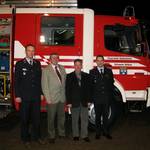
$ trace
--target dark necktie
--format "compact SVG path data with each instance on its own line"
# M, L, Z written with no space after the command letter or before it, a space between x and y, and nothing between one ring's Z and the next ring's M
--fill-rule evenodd
M102 69L100 69L100 73L103 74L104 72L104 70Z
M33 61L31 60L29 61L30 65L33 65Z
M104 69L100 68L102 69L99 70L101 78L103 78L104 73Z
M76 74L78 82L78 84L81 88L81 74Z
M62 82L62 79L59 71L58 70L57 66L55 66L55 70L60 81Z

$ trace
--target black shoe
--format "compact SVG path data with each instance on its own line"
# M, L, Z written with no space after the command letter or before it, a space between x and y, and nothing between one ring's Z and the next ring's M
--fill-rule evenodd
M112 138L113 137L109 134L103 134L103 137L104 135L107 139L111 140Z
M73 137L74 142L75 141L79 141L79 137Z
M36 142L41 145L45 145L46 144L44 140L40 139L39 138Z
M23 143L25 147L25 148L30 149L31 149L31 147L30 142L23 142Z
M55 143L55 139L54 138L50 138L49 140L49 144L50 143L54 144Z
M98 139L96 140L100 139L101 136L98 134L96 134L95 139Z
M89 137L86 137L82 139L86 142L90 142L90 141Z

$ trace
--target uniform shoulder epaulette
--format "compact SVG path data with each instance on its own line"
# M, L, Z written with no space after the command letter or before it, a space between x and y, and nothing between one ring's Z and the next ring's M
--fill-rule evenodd
M35 59L32 60L36 63L39 63L39 61Z
M16 62L19 64L22 63L26 61L25 59L22 59Z

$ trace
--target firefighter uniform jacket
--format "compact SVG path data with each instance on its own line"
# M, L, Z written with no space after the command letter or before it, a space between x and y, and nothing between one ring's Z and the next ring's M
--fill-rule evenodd
M15 87L15 97L21 97L23 101L39 101L40 99L40 95L42 94L41 83L41 66L39 61L35 60L33 60L33 64L31 65L28 63L26 59L22 59L22 60L17 62L15 68L15 81L14 79Z
M114 84L113 86L114 80L112 70L106 67L104 67L104 72L102 75L97 68L96 66L94 69L90 70L90 74L92 79L92 90L93 88L92 93L92 98L94 102L94 103L99 104L107 104L112 100L113 96L113 92Z

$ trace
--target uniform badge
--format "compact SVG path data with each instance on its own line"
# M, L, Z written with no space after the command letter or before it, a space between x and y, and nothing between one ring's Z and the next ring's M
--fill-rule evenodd
M22 68L23 74L25 77L27 70L26 68Z
M26 72L23 72L23 75L26 75Z
M27 69L26 68L22 68L23 71L27 71Z

